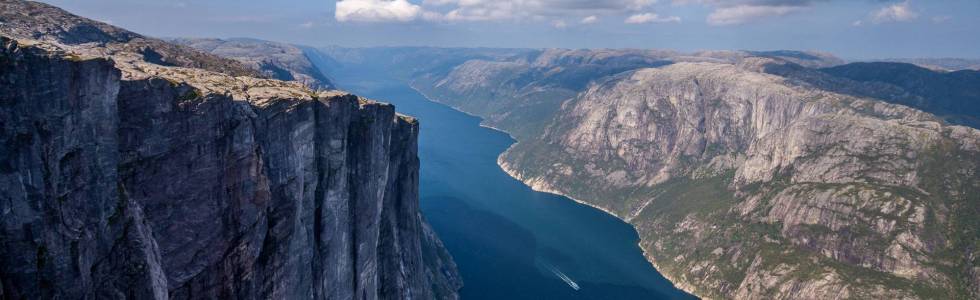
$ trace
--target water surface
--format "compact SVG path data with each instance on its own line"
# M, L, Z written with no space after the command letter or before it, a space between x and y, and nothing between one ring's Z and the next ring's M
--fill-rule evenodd
M421 162L420 199L422 212L443 241L459 267L464 283L461 293L463 299L671 299L692 297L676 289L645 260L638 245L638 235L631 226L612 216L564 197L535 191L504 173L496 164L496 158L514 142L507 134L479 126L480 119L430 101L400 81L384 79L384 74L370 72L366 74L340 74L339 86L362 96L393 103L399 112L417 117L421 123L419 154Z

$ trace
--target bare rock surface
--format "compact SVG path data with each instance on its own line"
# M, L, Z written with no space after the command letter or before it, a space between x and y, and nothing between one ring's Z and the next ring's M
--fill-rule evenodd
M187 46L219 56L237 60L254 69L259 70L267 77L287 81L298 81L313 89L330 89L334 87L330 79L320 71L309 56L314 54L297 46L281 43L251 39L240 38L232 39L199 39L181 38L170 40L174 43Z
M191 59L183 66L164 65L123 44L71 40L79 26L99 29L90 33L100 38L126 39L137 35L103 24L93 24L47 5L18 1L2 1L5 27L16 14L42 24L39 34L3 27L0 55L0 209L0 296L9 299L63 298L68 299L454 299L461 284L453 261L418 211L418 121L396 113L394 107L338 91L312 91L301 83L240 76L235 62L222 59L199 64L193 59L212 56L169 44L156 49L180 49L180 57ZM48 34L64 31L66 36Z

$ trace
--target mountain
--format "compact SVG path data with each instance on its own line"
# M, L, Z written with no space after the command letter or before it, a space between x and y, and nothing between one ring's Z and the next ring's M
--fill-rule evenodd
M321 72L314 62L316 52L311 52L300 47L287 44L251 39L240 38L232 39L198 39L180 38L169 40L173 43L188 46L215 55L236 60L254 69L258 70L267 77L287 81L297 81L305 84L313 89L330 89L335 87L329 78Z
M131 53L146 61L161 65L197 68L239 76L260 76L258 72L235 61L196 51L184 46L168 43L162 40L143 36L120 28L67 13L56 7L34 2L6 0L0 2L0 28L5 35L61 45L73 46L91 44L97 44L98 50L107 55L122 53Z
M890 59L880 60L876 62L888 62L907 63L916 65L925 68L938 71L948 71L975 70L980 71L980 59L945 58L898 58L894 59Z
M970 70L964 70L952 72L938 72L910 64L877 62L878 63L853 63L820 70L837 77L849 79L859 82L893 87L906 97L892 97L884 96L879 98L890 102L914 107L937 115L950 117L951 121L965 124L980 129L980 71Z
M0 6L0 192L0 299L300 299L457 298L461 283L454 262L418 211L419 162L417 155L418 121L396 113L394 107L339 91L313 91L302 84L247 76L260 74L238 62L150 38L76 16L42 3L4 0Z
M803 82L817 88L858 97L872 98L890 103L899 104L919 109L936 115L951 123L980 128L980 72L969 70L950 72L939 72L904 63L874 62L876 63L854 63L827 68L815 69L792 64L769 64L761 68L763 72Z
M938 73L881 71L878 65L841 65L841 60L793 51L756 52L724 51L685 53L658 51L553 49L516 53L510 56L467 58L460 64L419 71L418 66L405 79L432 99L482 117L487 125L509 132L519 141L498 159L504 170L537 190L559 193L605 211L635 225L648 259L677 286L704 298L795 299L853 298L962 299L980 297L980 224L974 216L980 212L980 130L952 123L939 110L964 105L941 95L970 95L973 85L958 83ZM358 62L334 57L354 69ZM403 49L403 56L411 56L415 49ZM809 68L796 62L807 59Z
M486 118L487 125L504 129L517 137L532 137L542 130L546 122L551 119L563 101L575 96L595 80L639 68L664 66L678 62L701 62L734 63L756 56L752 52L740 51L714 51L689 54L663 50L611 49L587 50L545 49L526 52L517 52L507 56L472 58L454 66L419 72L411 77L417 87L439 101ZM782 57L805 58L813 65L824 66L836 65L840 60L830 56L791 51L772 51L764 54L782 61Z

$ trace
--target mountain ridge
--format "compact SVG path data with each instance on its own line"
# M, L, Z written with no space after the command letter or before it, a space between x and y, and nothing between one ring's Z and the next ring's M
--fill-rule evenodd
M286 81L298 81L314 89L331 89L335 87L330 79L317 68L310 57L311 53L307 50L303 50L303 46L296 46L288 44L247 38L231 38L227 39L207 38L173 38L167 40L176 44L183 45L219 56L234 59L261 72L267 77Z

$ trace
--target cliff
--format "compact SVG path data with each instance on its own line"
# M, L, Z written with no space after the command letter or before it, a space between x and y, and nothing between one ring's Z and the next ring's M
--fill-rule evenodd
M654 56L665 63L651 67L638 66L620 73L586 72L579 77L581 88L551 83L563 72L590 69L591 60L551 59L543 64L521 58L468 60L448 69L417 76L414 85L433 99L484 117L487 124L514 133L519 142L498 158L505 171L538 190L562 194L620 217L636 227L649 260L679 287L706 298L791 299L857 298L960 299L980 296L980 267L976 215L980 210L980 130L950 123L939 111L977 99L969 91L980 82L955 73L963 81L947 82L948 75L933 73L881 77L861 64L819 69L838 61L789 51L751 53L719 52ZM825 59L806 68L793 62L800 59ZM633 55L614 52L602 65ZM563 51L551 57L583 57ZM610 56L599 50L585 57ZM940 80L946 85L922 87ZM938 97L941 91L959 98Z
M135 35L103 24L97 25L43 4L4 0L2 35L0 58L0 228L0 297L11 299L65 298L72 299L405 299L456 298L461 283L451 258L418 211L417 120L396 114L393 107L338 91L313 92L299 83L249 77L220 68L204 69L162 65L123 42L69 43L43 35L24 35L25 28L6 26L19 15L55 20L57 31L77 32L79 26L126 35ZM178 49L174 57L205 57L211 66L236 66L234 62L163 43L164 49Z

